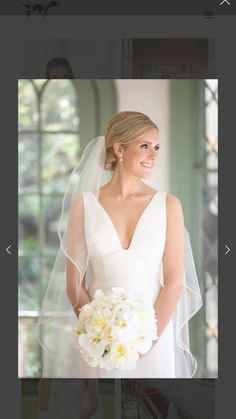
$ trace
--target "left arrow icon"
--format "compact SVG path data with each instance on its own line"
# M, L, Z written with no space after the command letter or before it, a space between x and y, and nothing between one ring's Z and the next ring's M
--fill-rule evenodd
M10 254L11 254L10 247L11 249L11 245L9 245L6 249L7 253Z

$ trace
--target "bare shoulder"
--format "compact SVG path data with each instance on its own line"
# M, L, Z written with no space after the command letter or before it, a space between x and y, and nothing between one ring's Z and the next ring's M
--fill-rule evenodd
M178 198L175 196L171 194L167 194L166 198L167 206L170 209L182 208L181 202L180 202L179 198Z
M84 207L84 198L83 194L79 194L73 198L71 202L70 208L70 212L74 212L77 211L78 213L78 210L82 210Z
M77 206L83 204L84 200L84 195L85 194L81 193L72 198L71 204L75 206Z
M183 214L182 205L180 201L176 196L169 194L167 194L166 199L166 206L167 214L168 218L174 218L178 217L183 218Z

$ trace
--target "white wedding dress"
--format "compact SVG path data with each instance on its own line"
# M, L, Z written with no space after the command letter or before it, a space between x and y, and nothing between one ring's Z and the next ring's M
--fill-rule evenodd
M188 327L188 322L202 306L202 300L188 234L185 229L185 268L182 292L172 317L153 349L139 359L134 370L127 371L116 369L111 371L91 367L83 360L75 341L74 327L77 320L73 306L78 305L81 279L85 277L86 289L92 299L97 289L102 289L105 293L115 287L122 287L134 291L147 303L153 307L164 284L163 273L163 258L166 241L166 192L157 191L149 202L139 218L128 249L124 249L116 229L110 217L98 200L100 187L109 181L110 173L104 169L105 149L104 138L99 137L88 145L78 165L72 174L63 199L61 215L58 228L60 246L50 278L37 325L37 336L43 350L43 377L52 378L186 378L194 376L198 364L190 351ZM68 259L75 268L71 277L67 275Z
M197 362L190 350L188 327L188 320L201 308L202 302L198 281L194 265L189 238L186 231L185 240L185 272L183 280L183 290L172 318L154 347L146 354L139 359L135 369L127 371L119 369L108 371L104 368L91 367L83 360L79 350L75 345L73 329L76 318L69 299L65 299L66 289L65 276L64 272L55 276L56 281L48 292L46 307L51 307L51 295L55 299L56 303L55 315L41 320L42 327L41 332L44 339L44 362L43 377L70 378L189 378L194 376L197 366ZM128 249L123 248L117 231L110 217L93 192L83 192L83 203L84 211L83 228L89 258L89 262L85 277L86 287L89 296L93 299L97 289L101 289L106 293L114 287L123 287L136 293L147 303L153 307L164 284L163 273L163 258L166 241L166 192L157 191L147 205L139 218ZM55 291L57 285L59 300ZM65 312L67 316L63 317Z
M88 292L92 299L97 289L101 289L107 293L111 288L120 286L138 293L143 300L153 306L163 285L161 271L166 238L166 193L160 192L156 193L146 207L140 217L135 229L129 248L123 249L117 232L110 218L93 193L89 192L83 194L85 209L85 233L91 222L90 218L97 210L97 217L93 243L90 252L90 259L89 268L91 277ZM175 364L173 322L170 321L154 348L150 352L139 359L135 370L125 371L117 369L110 371L103 369L89 367L82 359L80 363L80 376L90 378L170 378L175 377Z

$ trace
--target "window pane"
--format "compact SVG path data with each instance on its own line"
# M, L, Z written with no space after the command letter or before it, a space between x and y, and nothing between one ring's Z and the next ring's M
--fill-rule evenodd
M205 273L205 305L206 337L207 341L206 350L206 354L207 376L213 377L217 375L217 343L218 339L217 328L218 330L217 313L218 286L217 282L218 268L218 171L218 102L218 92L217 94L218 84L217 80L206 80L205 84L205 166L206 172L204 176L204 201L203 224L203 270Z
M19 339L18 352L18 373L19 377L28 377L26 378L35 377L39 377L40 373L39 352L40 350L38 341L35 335L35 329L37 318L19 318L18 335Z
M19 80L18 89L19 87L19 104L18 117L19 131L26 130L26 131L31 130L36 130L38 126L38 116L37 101L37 97L31 82L27 80Z
M61 212L62 200L62 196L56 197L58 196L49 196L43 198L43 218L44 234L44 238L43 253L48 255L48 252L52 252L59 249L59 240L57 232L58 224Z
M18 287L19 297L18 299L19 303L19 310L39 310L41 305L40 290L40 266L39 259L30 257L19 257L19 268L18 273L19 289Z
M56 348L58 344L58 340L57 336L61 334L61 330L64 329L66 334L66 332L71 334L71 330L67 331L66 327L68 324L68 318L64 318L66 319L60 319L60 326L59 328L57 322L53 323L49 322L47 323L46 330L43 336L43 340L45 347L51 348L55 347ZM46 351L44 351L42 355L43 357L43 364L49 376L51 375L55 375L54 366L53 364L50 360L46 353ZM58 354L61 349L62 354L57 356L62 357L62 356L64 348L63 347L63 342L60 343ZM63 325L63 320L64 322L64 328Z
M39 198L36 196L23 196L19 198L19 250L29 251L33 252L39 249L39 243L38 232L39 228L38 224L39 220Z
M19 327L19 376L24 377L35 377L40 376L41 360L41 349L35 334L35 328L38 312L41 308L59 244L57 233L57 224L60 216L62 199L71 172L77 163L79 154L79 124L77 94L71 81L67 80L23 80L19 81L19 222L19 307L20 312ZM54 305L58 290L54 289L51 297L49 296L50 305ZM48 340L53 339L53 333L49 333ZM52 131L51 135L48 131Z
M207 79L206 81L205 79L206 86L213 91L217 93L218 89L218 80L216 79Z
M216 102L212 100L207 106L206 109L206 135L207 139L212 140L216 140L218 135L218 131L217 133L218 127L218 106Z
M47 79L34 79L33 82L36 87L38 91L41 91L42 88L47 81Z
M38 184L38 134L19 134L18 154L19 180L19 192L32 193L37 192Z
M50 80L46 87L42 97L42 129L48 131L61 131L65 130L72 131L78 131L79 127L78 110L77 96L73 85L71 81L65 80Z
M56 258L56 254L54 257L44 257L43 260L42 280L42 297L44 297L48 284L53 267Z
M60 192L64 194L69 177L71 173L78 161L79 149L79 139L77 134L43 134L43 160L42 165L43 169L42 171L43 189L44 193Z

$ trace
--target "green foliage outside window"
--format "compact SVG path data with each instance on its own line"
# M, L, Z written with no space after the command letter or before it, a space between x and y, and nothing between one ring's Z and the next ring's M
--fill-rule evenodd
M19 159L18 164L19 184L19 203L18 207L19 219L19 306L20 313L19 320L19 372L20 376L34 377L39 376L41 367L40 350L35 334L35 326L42 301L58 247L57 224L59 220L62 199L69 176L77 162L80 151L80 139L79 134L80 126L77 90L71 80L19 80L19 107L18 111L19 131L18 151Z

